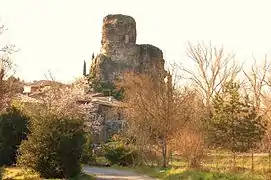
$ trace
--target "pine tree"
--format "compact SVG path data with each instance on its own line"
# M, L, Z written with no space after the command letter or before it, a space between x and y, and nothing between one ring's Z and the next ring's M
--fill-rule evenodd
M83 70L83 75L86 76L86 61L84 59Z
M240 86L237 82L230 81L226 83L225 88L222 93L216 94L216 95L213 101L214 111L213 115L209 123L208 135L210 143L215 146L230 150L235 153L236 152L245 152L256 147L263 137L265 132L265 126L262 121L262 117L257 114L254 106L250 101L248 97L241 97L239 92Z

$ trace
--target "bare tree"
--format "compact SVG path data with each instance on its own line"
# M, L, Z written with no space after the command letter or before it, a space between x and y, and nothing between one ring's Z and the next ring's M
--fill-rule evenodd
M130 135L135 138L137 144L141 145L142 150L149 148L156 149L160 151L162 155L162 162L163 166L167 166L170 149L170 143L176 131L182 128L186 122L192 118L193 110L192 105L194 101L194 92L184 87L182 90L174 91L171 85L171 77L169 74L163 83L163 80L155 79L145 75L125 74L122 86L125 90L124 100L127 106L125 109L125 115L128 122L128 130Z
M15 67L14 63L13 63L10 55L14 52L16 52L15 47L14 45L5 45L4 47L0 47L0 112L4 110L10 102L12 96L16 93L17 87L16 81L9 79L9 77L13 76L15 72ZM3 27L5 26L0 26L0 36L7 30Z
M193 61L196 68L192 70L187 68L183 68L183 72L184 70L188 76L186 78L192 81L198 88L201 92L204 97L206 105L210 107L210 101L215 92L220 90L223 85L227 80L235 77L241 69L240 70L240 66L236 65L234 59L234 55L225 53L223 46L219 48L213 47L211 43L208 46L203 43L199 43L195 45L188 43L187 56Z
M255 104L256 110L259 112L262 106L262 99L264 96L263 92L266 85L271 85L268 81L268 72L270 69L271 65L267 60L267 56L265 56L265 58L263 66L261 67L257 65L255 57L253 57L254 59L254 63L251 67L251 71L249 73L244 70L243 71L243 72L246 77L246 78L248 85L249 86L245 87L248 92L246 93L249 95L251 95L253 100Z

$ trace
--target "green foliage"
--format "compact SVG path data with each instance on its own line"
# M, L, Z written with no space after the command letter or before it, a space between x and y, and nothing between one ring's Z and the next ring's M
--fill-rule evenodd
M0 166L3 165L11 165L16 163L17 153L18 147L21 143L22 140L26 139L26 137L29 131L28 130L28 125L29 119L27 116L23 115L21 111L20 111L14 107L12 107L6 110L8 111L4 113L0 116Z
M24 167L30 168L38 172L42 177L47 178L65 178L72 177L80 173L81 169L80 162L83 149L83 145L85 140L84 135L83 124L81 120L76 119L72 119L66 118L60 119L53 116L44 117L39 121L35 121L35 125L31 128L31 134L29 135L27 140L23 141L20 147L19 152L20 155L18 160L18 164Z
M241 97L239 93L239 89L240 87L238 83L231 81L225 84L225 88L222 93L216 95L213 102L214 108L214 113L212 118L208 125L209 125L208 132L208 136L210 143L216 146L228 149L234 152L244 152L256 147L263 137L265 132L265 127L262 122L262 118L257 113L253 105L249 101L248 97Z
M86 137L86 140L83 146L83 150L81 160L82 163L87 164L94 164L96 159L96 158L92 151L92 141L91 136L87 134L85 137Z
M120 165L132 165L136 162L135 161L137 155L136 151L131 148L127 147L123 142L118 140L114 140L114 136L112 139L113 139L112 141L107 143L103 146L104 156L110 161L111 165L117 164Z
M91 83L93 88L95 92L98 92L103 93L104 96L112 96L116 99L118 100L122 100L124 95L124 88L117 88L115 84L110 82L102 82L93 78L90 78Z

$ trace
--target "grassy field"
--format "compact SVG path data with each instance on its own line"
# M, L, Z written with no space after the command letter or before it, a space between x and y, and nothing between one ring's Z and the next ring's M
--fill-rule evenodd
M39 174L33 171L27 169L23 169L18 167L11 167L7 168L0 168L0 179L7 180L39 180L43 179L39 176ZM90 175L82 174L70 180L93 180L96 178ZM52 180L54 179L49 179ZM55 180L57 180L56 178Z
M235 160L235 169L239 172L244 172L251 171L259 173L266 173L270 171L271 171L271 160L268 153L266 154L253 154L253 159L251 154L247 153L245 154L237 154ZM233 170L234 165L234 161L233 154L231 153L213 153L208 155L202 159L202 167L213 171L223 171L221 172ZM185 160L180 157L176 158L174 158L174 160L170 162L171 166L174 167L178 167L182 168L187 166Z
M259 174L247 172L242 172L244 173L238 172L235 173L231 172L221 172L202 170L189 170L185 168L173 168L163 169L159 168L143 167L127 168L129 167L121 167L114 166L109 168L128 170L131 170L140 174L144 174L149 176L163 180L216 180L266 180L271 179L268 174Z
M180 168L174 169L176 168L171 168L164 170L158 169L152 170L145 168L138 168L137 172L144 174L148 174L149 176L154 177L161 179L168 180L176 180L180 179L187 180L238 180L265 180L269 177L263 174L258 174L246 172L242 173L241 172L237 173L227 172L220 172L204 170L189 170L185 168Z
M230 153L223 153L217 154L213 153L203 158L202 162L202 166L200 170L193 170L187 169L187 164L184 159L180 158L174 158L170 163L170 167L166 169L145 167L139 167L131 168L114 166L110 168L129 169L141 174L144 174L161 179L168 180L180 180L178 179L187 180L267 180L271 179L271 174L269 171L269 154L254 154L253 160L254 167L252 171L252 159L251 154L241 154L236 156L236 167L233 171L233 155Z

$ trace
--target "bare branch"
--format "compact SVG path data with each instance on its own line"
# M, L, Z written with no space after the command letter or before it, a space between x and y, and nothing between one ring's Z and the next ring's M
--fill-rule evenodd
M188 42L187 55L191 61L195 62L196 70L190 70L187 68L182 69L188 75L187 79L189 79L198 86L201 90L205 98L206 104L210 106L210 100L214 93L220 90L224 82L235 77L239 73L240 69L234 62L234 55L229 54L225 54L223 46L220 48L213 47L211 43L208 46L203 43L199 43L195 46Z

